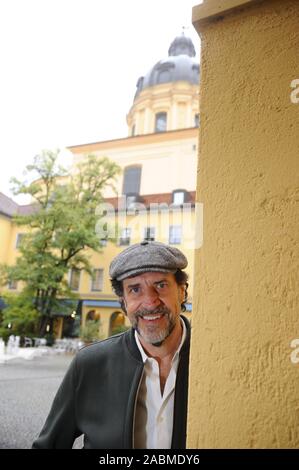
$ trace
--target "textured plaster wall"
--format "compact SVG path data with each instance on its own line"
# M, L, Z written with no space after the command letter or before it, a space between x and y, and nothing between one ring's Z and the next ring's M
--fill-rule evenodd
M195 448L291 448L299 446L299 364L293 364L290 359L292 339L299 338L299 255L298 244L299 222L299 104L291 104L291 80L299 78L299 10L297 1L269 1L231 12L202 26L200 33L202 41L200 109L201 126L197 200L204 203L204 246L196 252L195 265L194 300L189 412L188 421L188 446Z

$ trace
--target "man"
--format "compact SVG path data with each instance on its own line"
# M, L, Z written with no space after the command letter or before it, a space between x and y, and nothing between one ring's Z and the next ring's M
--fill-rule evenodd
M49 415L40 435L34 443L32 448L71 448L77 436L84 434L84 448L90 449L167 448L185 448L186 428L190 327L186 318L180 316L181 308L187 298L188 276L183 270L187 265L187 259L179 249L157 242L143 242L129 247L115 257L110 266L110 274L113 289L119 297L123 309L132 324L132 328L126 332L82 348L75 357L56 395Z

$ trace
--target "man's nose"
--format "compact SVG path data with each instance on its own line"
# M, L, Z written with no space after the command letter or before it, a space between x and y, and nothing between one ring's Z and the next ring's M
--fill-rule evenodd
M144 293L142 301L143 305L147 307L154 307L160 304L160 301L159 296L157 292L154 288L148 288Z

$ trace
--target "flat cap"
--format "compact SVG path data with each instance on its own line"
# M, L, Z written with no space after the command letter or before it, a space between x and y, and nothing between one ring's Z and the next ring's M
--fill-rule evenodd
M185 269L188 263L184 254L178 249L160 242L152 242L144 241L140 243L135 244L125 249L112 260L109 271L111 279L121 280L146 272L170 272L174 273L179 269Z

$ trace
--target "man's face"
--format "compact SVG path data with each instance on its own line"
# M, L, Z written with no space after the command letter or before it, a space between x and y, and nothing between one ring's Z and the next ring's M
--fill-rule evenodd
M128 317L131 323L145 342L156 345L162 343L171 333L179 322L179 317L181 310L181 304L184 299L184 293L185 287L177 284L173 273L152 272L148 272L123 280L124 300Z

